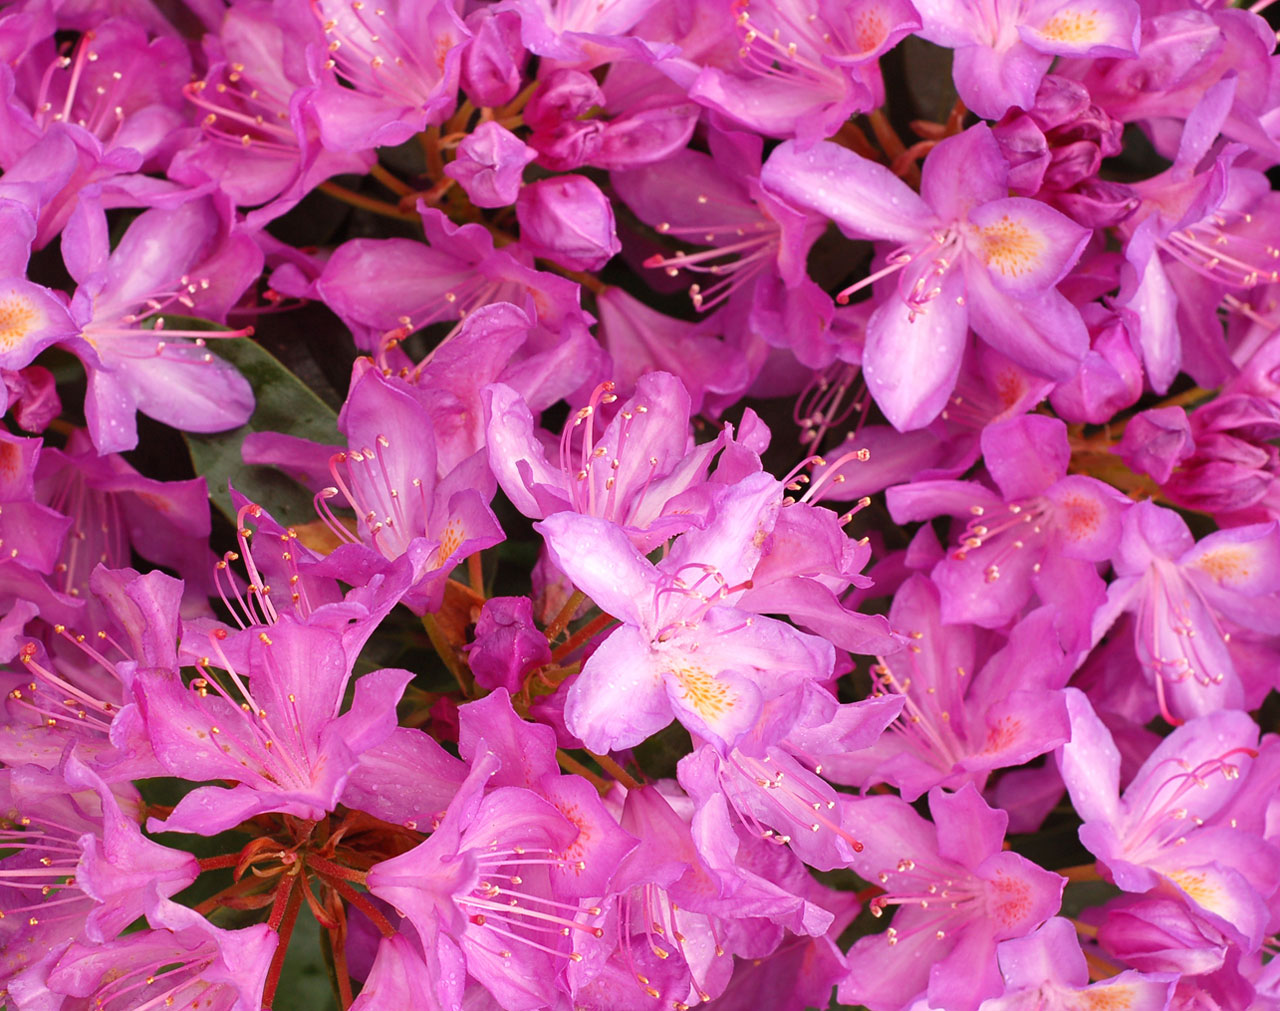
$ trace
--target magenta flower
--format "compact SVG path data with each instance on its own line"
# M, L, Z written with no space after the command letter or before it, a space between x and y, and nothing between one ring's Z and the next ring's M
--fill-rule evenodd
M1025 937L1004 941L998 946L997 955L1006 985L1005 995L982 1003L982 1011L1075 1011L1085 1008L1123 1008L1127 1011L1166 1011L1173 987L1173 980L1149 977L1129 970L1090 985L1088 966L1073 924L1062 917L1053 917L1037 930Z
M522 770L508 768L480 739L470 773L430 837L414 849L375 866L367 875L370 892L394 905L414 927L440 999L447 1006L460 1000L463 958L468 972L486 987L502 1007L526 1011L556 1003L560 968L583 957L574 947L580 937L601 936L600 909L580 902L565 903L549 876L549 870L572 873L567 852L578 838L581 830L553 805L528 789L505 785L486 791L490 779L502 769L508 777Z
M16 598L38 603L47 608L61 605L76 609L75 599L53 589L46 577L53 575L60 559L67 534L72 524L71 519L46 505L36 501L34 481L43 446L42 439L17 437L0 430L0 540L4 549L0 557L0 572L5 576L0 588L0 598L8 604Z
M1058 910L1065 879L1001 848L1008 816L1003 811L990 809L970 783L953 795L936 788L928 794L932 825L898 797L864 797L853 806L852 819L864 849L853 857L852 868L866 880L878 883L885 892L871 901L876 916L893 906L899 907L887 932L859 939L849 953L850 972L837 991L840 1001L864 1004L873 1011L896 1011L923 995L931 1006L956 1011L976 1011L984 999L1001 995L1005 989L997 964L997 943L1026 936Z
M698 278L688 289L695 307L704 313L729 301L729 313L722 317L731 341L758 346L766 338L779 347L790 347L807 366L825 367L835 356L828 332L833 308L829 298L806 276L805 259L824 227L820 218L797 203L782 200L761 186L762 141L749 134L713 131L709 138L710 155L686 149L658 162L613 172L611 179L616 192L633 212L662 235L698 249L677 248L671 255L655 254L644 261L647 267L660 268L670 277ZM752 377L763 364L763 355L749 353ZM778 319L787 319L789 326L769 325Z
M743 393L750 379L746 358L738 349L715 337L717 323L703 324L686 322L657 312L619 287L609 287L596 298L600 339L612 359L614 379L622 396L627 397L636 389L640 376L652 372L667 372L676 376L689 394L692 414L702 413L705 402L713 396L736 399Z
M4 396L4 403L0 410L0 416L10 416L20 429L32 433L42 433L49 425L51 421L62 413L62 406L52 372L41 366L34 365L15 370L0 368L0 382Z
M1275 477L1280 471L1280 452L1273 441L1280 436L1280 405L1260 397L1225 393L1196 409L1189 417L1189 435L1195 446L1163 486L1172 502L1214 516L1222 526L1280 518L1280 498Z
M835 144L821 143L806 151L786 142L769 157L761 176L764 186L796 205L825 213L850 237L889 240L898 244L875 273L843 294L896 274L897 294L884 297L868 323L863 375L878 404L900 432L922 427L941 413L957 380L969 328L1013 361L1051 379L1064 380L1073 376L1088 346L1086 330L1077 310L1056 288L1079 257L1091 233L1039 202L1007 195L1008 165L988 127L980 125L939 144L925 161L920 196L884 167Z
M1125 57L1137 54L1140 8L1133 0L1105 0L1083 3L1072 0L1033 0L1029 2L980 3L973 0L914 0L924 23L918 34L929 41L955 50L953 75L959 95L967 107L984 118L997 119L1012 106L1032 110L1040 82L1056 56Z
M591 75L578 70L560 69L540 75L539 88L525 109L525 124L534 129L527 142L537 151L539 165L552 170L567 171L586 165L615 170L664 161L685 148L699 120L700 109L680 88L643 61L614 63L601 87Z
M722 796L727 812L734 812L741 833L770 844L789 847L804 863L823 871L845 866L861 848L849 801L823 780L826 755L860 751L871 746L901 709L898 699L873 699L842 705L810 682L801 691L771 700L751 735L726 754L712 744L700 745L678 764L678 780L700 807Z
M373 965L359 995L351 1006L351 1011L381 1011L386 1008L420 1006L425 1002L427 1007L443 1007L441 991L449 992L448 986L437 971L433 973L407 933L403 932L380 940Z
M531 601L526 597L494 597L485 601L476 622L474 642L469 646L468 663L478 685L489 690L504 688L512 694L519 691L527 674L534 669L551 661L551 652L545 636L534 624Z
M1275 142L1259 120L1269 109L1267 95L1273 73L1268 57L1274 48L1271 29L1257 12L1229 7L1210 9L1185 7L1144 10L1140 28L1140 43L1136 58L1060 59L1057 71L1082 82L1098 105L1123 122L1189 119L1194 108L1215 85L1232 75L1239 81L1222 126L1225 136L1275 155ZM1165 144L1162 153L1171 158L1177 141Z
M981 436L984 462L1000 493L976 483L943 480L897 485L886 493L892 516L899 524L945 514L969 517L956 546L931 572L942 598L942 621L949 623L966 621L990 628L1000 628L1016 618L1034 594L1057 608L1056 627L1066 649L1073 650L1087 646L1091 619L1104 600L1104 586L1096 567L1111 557L1119 545L1122 519L1130 502L1115 489L1091 477L1067 473L1071 453L1064 424L1041 415L1028 415L989 426Z
M1242 706L1244 691L1221 619L1225 617L1247 627L1272 632L1280 629L1276 593L1280 588L1280 534L1275 522L1218 531L1196 543L1182 518L1175 512L1144 501L1133 507L1125 517L1123 533L1114 561L1117 577L1107 590L1108 604L1094 616L1093 635L1096 643L1123 611L1134 612L1134 648L1146 678L1152 683L1162 714L1172 723L1207 713Z
M414 562L413 583L402 600L416 613L439 608L449 571L467 556L502 541L504 535L486 502L495 489L481 453L469 459L438 480L433 431L426 411L405 386L387 378L374 368L353 376L353 387L338 422L349 438L349 448L331 458L330 470L336 485L317 495L317 506L330 528L348 547L341 547L316 569L337 576L347 564L358 570L368 565L367 555L393 560L408 554ZM359 543L332 514L325 503L340 494L358 515Z
M1141 358L1134 339L1139 322L1129 310L1109 311L1095 303L1084 308L1092 343L1075 377L1066 383L1059 383L1050 394L1050 401L1056 413L1067 423L1101 424L1110 420L1115 414L1137 402L1144 390L1144 376Z
M156 761L140 719L132 684L138 666L177 671L178 612L183 584L156 570L142 576L130 569L111 570L99 565L85 585L98 635L89 640L55 624L46 650L31 634L38 634L41 624L31 623L31 633L14 635L12 649L22 666L23 682L8 691L9 723L0 730L0 760L10 764L32 763L52 770L60 765L73 742L78 761L112 784L165 774Z
M1230 111L1239 84L1234 74L1213 85L1189 113L1170 169L1132 186L1141 202L1133 215L1119 226L1125 241L1125 257L1134 270L1126 278L1118 302L1139 316L1137 334L1150 384L1158 392L1165 392L1182 367L1203 383L1216 386L1234 372L1215 309L1230 289L1245 290L1280 279L1271 242L1275 210L1261 201L1269 185L1257 170L1237 164L1246 149L1242 145L1214 148L1220 131L1228 132ZM1251 235L1254 211L1258 218L1258 232Z
M1085 821L1079 832L1081 841L1095 854L1106 876L1126 892L1153 892L1177 899L1194 916L1201 917L1247 951L1258 950L1270 918L1267 900L1280 882L1280 850L1263 839L1259 800L1248 775L1258 754L1258 727L1244 712L1224 711L1197 718L1179 727L1154 750L1121 796L1119 788L1120 757L1111 737L1082 693L1068 690L1073 738L1058 752L1058 763L1076 809ZM1260 786L1269 799L1271 775L1264 775Z
M518 93L524 82L523 71L528 55L520 41L520 16L511 11L494 12L491 7L480 7L467 14L465 22L473 38L462 54L460 84L467 97L477 106L498 107L512 100Z
M611 60L650 58L650 47L640 39L629 36L629 32L658 0L606 0L594 2L579 0L503 0L497 7L498 13L515 12L520 16L520 40L529 51L550 60L552 66L561 63L587 70Z
M204 39L208 69L202 79L182 82L185 95L197 112L202 139L179 150L168 170L170 177L197 187L210 178L239 205L254 207L245 220L256 228L287 211L323 179L344 172L366 172L372 153L331 151L321 146L317 119L309 101L314 89L306 63L305 48L314 39L309 31L298 31L287 7L262 4L237 4L219 12L221 21L217 35L207 34Z
M593 652L569 690L565 713L568 728L592 750L602 752L633 746L678 717L690 730L726 751L755 725L764 702L794 687L798 680L827 678L833 661L831 645L775 620L733 606L742 594L781 504L781 486L762 473L726 489L707 527L681 535L661 563L652 565L633 545L621 528L602 520L569 512L556 513L534 526L543 533L554 561L601 609L623 621Z
M131 785L108 786L68 749L59 768L50 772L28 765L4 770L0 784L5 814L0 832L6 855L0 862L0 906L5 914L0 920L0 982L59 949L66 941L82 937L98 945L113 939L154 904L188 886L199 873L195 857L144 838L136 821L142 802Z
M24 1006L68 1007L83 1001L102 1011L128 1011L148 1006L181 1008L199 1005L211 1011L250 1011L260 1007L269 967L280 938L265 923L234 930L220 930L194 911L172 902L160 902L147 912L154 929L140 931L102 945L70 944L46 973L31 974L12 983L11 991L18 999L49 1002Z
M62 248L68 269L79 284L70 307L80 333L66 345L80 357L90 375L85 414L94 444L100 454L129 449L137 444L136 411L184 430L216 433L246 422L254 407L252 389L234 367L205 349L202 331L163 330L165 311L221 320L261 270L262 254L247 235L231 231L226 220L229 209L210 198L191 200L172 209L151 209L135 219L114 249L109 247L106 218L101 205L86 195L79 203L64 232Z
M28 260L37 234L36 217L25 204L17 200L0 197L0 367L6 374L27 367L45 347L74 336L77 327L67 310L64 296L26 279Z
M207 546L211 525L207 485L203 477L184 481L161 482L142 476L119 454L98 455L84 429L70 434L64 449L45 447L36 470L36 499L71 519L68 539L59 556L52 580L55 590L84 602L85 618L79 618L71 608L44 611L45 619L86 626L92 632L102 621L102 600L90 587L91 574L99 564L111 569L127 569L135 552L147 560L180 573L186 581L183 591L188 600L203 602L204 595L212 589L211 576L215 558Z
M513 134L497 123L490 121L481 124L459 145L455 159L444 167L445 174L459 182L476 207L503 207L514 203L521 190L523 168L536 157L536 153Z
M1069 723L1061 690L1070 671L1065 656L1054 640L1052 611L1044 607L1024 617L1014 627L1007 643L981 650L976 630L967 624L942 625L938 591L927 578L915 574L896 591L890 613L890 623L907 637L907 647L879 660L871 672L876 692L903 699L902 715L881 738L862 751L827 748L817 752L827 778L863 788L882 781L897 786L906 800L913 801L937 785L955 790L968 781L983 790L992 770L1024 764L1069 739Z
M388 331L400 337L442 320L457 324L477 309L496 302L510 302L520 307L532 296L540 322L559 330L566 317L581 318L577 286L561 277L532 269L529 255L517 246L496 249L490 232L478 224L455 225L437 209L421 209L427 243L403 239L353 239L336 248L314 285L314 293L352 328L358 347L380 348Z
M715 998L728 986L736 954L749 965L793 940L805 941L833 936L856 911L855 903L818 885L794 853L734 821L724 796L714 791L702 797L685 796L672 784L664 782L628 791L619 821L640 843L622 861L614 877L609 900L616 910L599 941L585 939L582 962L569 967L576 1004L594 1008L623 1007L637 1011L660 999L692 1006Z
M1129 186L1098 177L1103 159L1117 155L1123 150L1122 125L1093 102L1088 91L1077 82L1055 75L1048 75L1040 82L1034 106L1024 112L1011 110L992 130L1010 165L1009 185L1015 195L1041 198L1085 226L1096 228L1117 224L1134 211L1138 201Z
M293 437L260 432L245 442L246 460L273 463L300 473L313 487L322 482L313 502L318 514L339 544L326 558L304 557L296 567L299 575L344 579L346 583L366 585L374 573L390 573L390 564L406 558L411 570L409 586L401 590L401 600L418 614L439 609L450 570L469 555L502 541L503 534L487 504L496 488L481 451L469 456L441 475L431 418L412 386L386 376L365 359L353 370L351 390L337 422L348 439L348 448L326 447ZM343 503L357 514L355 534L334 513L329 502ZM322 473L319 465L328 456Z
M106 17L103 11L69 51L55 51L52 18L44 24L49 34L29 47L20 59L8 59L13 73L9 89L0 84L0 136L0 166L7 169L54 124L67 124L100 142L106 150L117 149L140 156L147 171L162 170L178 143L184 123L182 89L191 73L190 57L180 38L154 37L140 21L124 17ZM16 43L21 31L12 21L3 29Z
M693 499L707 483L707 471L716 453L727 443L728 433L709 442L694 446L689 431L691 409L687 392L677 378L661 371L640 377L634 395L622 403L603 431L598 430L597 415L617 400L610 382L597 387L589 403L571 417L560 438L558 467L550 461L528 405L516 391L500 383L484 388L490 467L508 498L526 517L541 518L566 510L608 521L625 531L635 544L647 551L693 525L706 508Z
M916 7L906 0L857 0L853 3L812 5L792 0L759 0L722 6L720 29L727 34L731 17L739 43L736 60L726 60L724 66L704 66L688 87L691 98L766 136L795 137L804 146L831 137L852 114L867 111L884 103L884 90L877 59L921 26Z
M219 635L210 635L210 656L203 675L186 687L169 672L139 672L139 700L157 759L170 773L197 782L214 778L232 781L233 787L204 786L187 793L166 819L150 821L151 830L216 834L262 812L283 811L305 819L319 819L336 805L360 755L389 737L396 724L395 705L412 675L405 670L381 669L357 680L350 709L341 712L355 657L348 658L336 633L283 617L250 643L250 670L238 670L218 649Z
M531 253L573 270L598 271L621 249L616 233L613 211L609 200L597 186L583 175L568 174L533 182L521 188L515 204L522 245Z
M456 107L461 58L470 35L452 4L443 0L390 0L376 5L356 7L338 0L317 0L311 6L326 41L311 50L312 74L319 80L312 99L324 147L337 152L355 152L402 143L427 126L441 124Z

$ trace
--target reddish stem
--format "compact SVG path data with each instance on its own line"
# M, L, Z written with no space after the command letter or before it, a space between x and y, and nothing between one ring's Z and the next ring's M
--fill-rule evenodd
M289 875L287 888L279 890L267 924L278 933L279 942L268 971L263 993L263 1008L272 1008L275 993L279 983L289 942L301 905L302 896L297 875Z
M308 865L327 878L337 879L364 884L367 877L367 872L355 870L336 863L317 854L308 854L306 860Z
M613 759L607 755L602 755L592 752L588 752L597 763L616 780L629 790L639 789L642 785L629 774Z
M364 896L344 881L340 879L331 879L326 877L325 882L354 907L358 909L374 923L384 937L390 938L395 936L396 930L387 918Z
M607 627L616 620L611 615L601 614L571 636L568 640L553 651L553 660L558 663L598 633Z
M562 749L557 749L556 756L558 762L566 772L577 775L591 782L601 796L607 794L611 788L611 783L589 769Z
M568 624L577 608L587 599L585 594L579 590L575 590L568 599L544 631L548 642L554 642Z
M202 873L210 870L234 867L238 863L241 858L241 853L238 852L233 854L227 854L199 859L198 862L199 868Z
M339 927L328 931L335 975L339 991L341 1006L344 1011L350 1007L353 1001L353 996L350 976L345 955L345 927Z
M278 932L288 913L288 906L293 898L297 882L297 875L289 875L287 887L277 889L268 922L269 927Z
M255 878L247 878L239 881L223 889L195 906L194 910L202 915L206 915L224 903L224 900L245 893L251 892L262 884Z

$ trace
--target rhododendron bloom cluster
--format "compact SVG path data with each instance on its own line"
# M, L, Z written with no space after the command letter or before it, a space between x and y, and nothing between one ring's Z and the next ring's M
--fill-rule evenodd
M504 1011L1034 1011L1270 1011L1280 1006L1280 219L1280 75L1271 0L604 0L6 0L0 22L0 1006L17 1011L500 1009Z

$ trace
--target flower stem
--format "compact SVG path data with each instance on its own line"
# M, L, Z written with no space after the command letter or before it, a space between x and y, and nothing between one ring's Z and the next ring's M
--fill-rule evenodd
M440 130L438 126L431 126L418 135L420 143L426 163L428 177L435 181L440 181L443 176L443 160L439 146L440 136Z
M523 89L510 103L493 111L493 117L501 122L522 112L529 99L539 86L539 82L534 82Z
M418 222L418 215L404 212L394 205L377 199L365 196L331 181L327 181L319 185L318 189L336 199L355 207L380 215L403 221Z
M907 152L905 147L882 110L878 109L868 114L868 120L879 144L888 156L890 163L896 163L899 158ZM920 181L919 168L912 163L905 168L900 177L914 188L918 188Z
M591 639L596 634L606 628L616 620L608 614L601 614L573 635L553 651L553 660L558 663L580 646Z
M202 858L198 860L199 869L201 873L210 870L233 867L239 863L242 854L238 852L231 854L225 854L212 857Z
M1113 977L1121 971L1118 967L1091 951L1085 951L1085 956L1089 971L1089 980L1095 982Z
M834 138L835 142L853 151L857 154L869 160L876 161L882 160L880 154L871 144L862 130L851 120L842 125Z
M437 205L456 183L452 177L447 177L427 190L413 191L401 197L399 203L399 208L404 214L416 210L417 204L421 201L430 207Z
M216 893L193 907L196 912L205 915L224 904L225 900L237 897L242 894L251 892L262 884L259 879L251 877L240 880Z
M361 911L377 928L384 937L390 938L395 936L396 930L384 914L379 911L366 897L344 881L337 879L331 879L326 876L326 883L353 906Z
M413 188L401 180L380 164L375 162L370 168L369 173L388 189L400 196L406 196L414 192Z
M345 924L341 927L328 930L329 943L333 962L334 974L338 985L341 1008L345 1011L351 1006L354 998L345 952L345 933Z
M1096 927L1084 923L1073 918L1071 921L1077 933L1084 937L1092 939L1097 937L1098 931Z
M326 878L364 884L367 878L367 872L357 870L340 865L316 854L307 854L306 861L308 865Z
M272 1008L275 993L279 983L287 950L301 904L302 897L297 875L289 875L287 887L277 892L268 923L271 928L278 932L279 942L271 962L264 987L262 1004L264 1008Z
M638 789L643 785L628 773L613 759L606 755L599 755L593 752L588 752L597 763L617 781L628 789Z
M564 630L580 605L587 599L586 594L579 590L575 590L545 630L545 635L549 643L554 642Z
M607 285L588 273L574 270L560 266L551 261L542 261L555 272L579 284L597 296L601 295L608 289Z
M602 796L611 789L611 783L589 769L562 749L557 749L556 754L557 761L566 772L580 776L590 782Z

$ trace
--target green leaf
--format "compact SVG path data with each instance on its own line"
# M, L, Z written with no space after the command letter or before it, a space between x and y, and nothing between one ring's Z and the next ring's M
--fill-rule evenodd
M343 444L336 426L336 413L266 350L249 338L209 340L209 349L236 366L252 386L257 401L255 411L246 426L216 434L183 433L196 474L207 478L210 496L215 506L234 522L235 514L228 491L229 480L240 493L267 509L275 519L288 526L316 519L310 492L274 468L246 465L241 458L241 446L249 432L277 432L326 444Z

